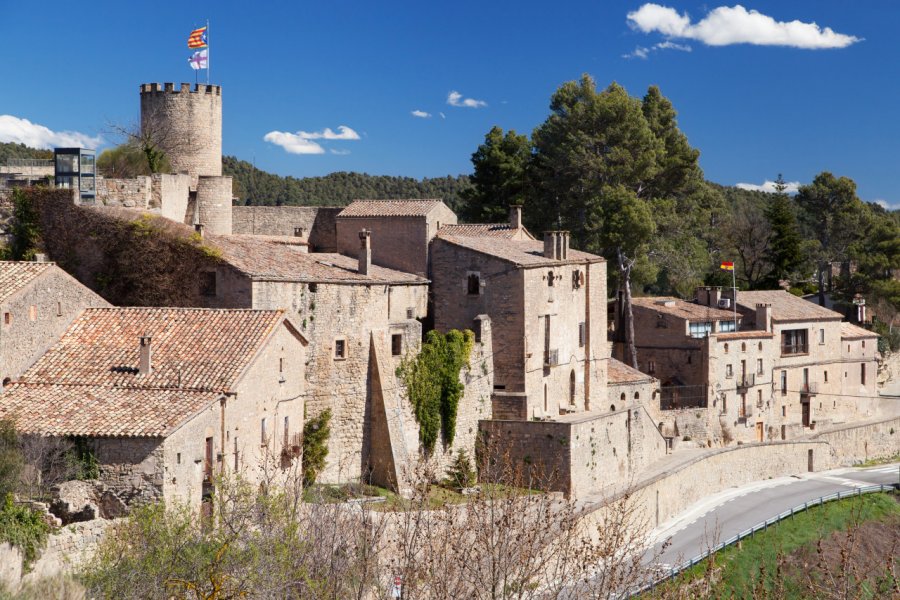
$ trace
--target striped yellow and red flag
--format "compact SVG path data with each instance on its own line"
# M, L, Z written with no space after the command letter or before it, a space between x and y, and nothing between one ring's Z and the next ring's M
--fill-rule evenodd
M192 31L188 39L188 48L202 48L207 47L207 27L201 27L203 28L196 29Z
M723 261L720 266L720 269L730 271L734 271L734 263L732 262L725 262Z

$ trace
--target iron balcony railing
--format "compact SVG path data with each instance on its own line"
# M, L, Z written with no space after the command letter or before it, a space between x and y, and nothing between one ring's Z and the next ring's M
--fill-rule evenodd
M814 395L818 394L818 382L806 382L801 385L801 393L808 395Z
M736 383L736 387L739 389L753 387L755 384L755 374L751 373L746 373L738 376Z
M781 352L782 356L789 355L808 354L808 343L795 343L793 344L782 344L781 348Z

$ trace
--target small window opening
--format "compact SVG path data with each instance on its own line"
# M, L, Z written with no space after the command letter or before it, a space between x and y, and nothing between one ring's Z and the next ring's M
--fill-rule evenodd
M480 283L480 275L476 273L468 274L467 283L467 295L479 295L481 286Z
M547 276L548 286L549 287L553 287L554 285L554 275L553 271L550 271Z
M180 452L176 454L176 464L181 464L181 454Z
M57 316L62 316L63 312L62 311L62 304L61 302L57 302Z
M200 295L207 297L215 297L217 292L216 287L216 275L215 271L208 271L200 273Z
M727 354L728 354L729 350L729 345L730 344L726 343L724 345L724 353Z
M261 445L268 445L267 419L265 417L261 419L260 431L261 435Z
M346 358L346 341L342 339L337 339L339 340L335 340L335 352L334 357L338 359Z
M4 315L4 324L6 325L10 325L12 321L12 316L10 312L5 312Z
M400 356L402 353L402 334L392 334L391 339L391 351L393 356Z
M584 347L586 343L586 322L580 322L578 326L578 331L579 347Z

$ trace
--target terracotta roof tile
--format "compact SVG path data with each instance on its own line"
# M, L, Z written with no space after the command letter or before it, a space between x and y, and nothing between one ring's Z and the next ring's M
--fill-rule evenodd
M707 306L670 297L638 297L632 299L633 306L654 311L690 321L703 321L732 320L734 316L733 312Z
M853 324L846 322L841 322L841 339L854 339L873 338L877 338L878 334Z
M357 272L358 259L334 253L307 253L300 247L260 238L256 236L237 236L211 235L206 238L207 243L219 249L224 260L240 271L255 279L306 282L369 283L425 284L427 280L413 274L373 265L366 276Z
M521 266L529 267L590 262L601 262L605 261L604 257L572 249L568 250L568 260L549 260L543 256L544 245L543 241L531 240L516 240L499 237L471 237L455 236L444 232L442 227L437 239L506 261Z
M282 311L173 308L88 308L76 319L59 341L22 375L19 381L27 383L106 386L145 389L167 388L185 390L228 391L284 316ZM143 334L152 337L152 374L138 376L139 339Z
M614 358L610 358L608 365L608 380L610 384L614 384L635 383L639 382L652 381L655 377L644 373Z
M810 320L821 319L841 319L842 315L796 296L784 290L767 290L763 291L739 291L737 298L738 305L754 312L757 304L772 304L772 320L781 321Z
M59 341L8 390L0 395L0 416L16 416L23 431L56 435L161 436L233 387L278 325L283 322L283 311L173 308L91 308L85 310L72 324ZM139 337L146 334L152 338L152 373L139 376Z
M394 216L398 217L415 216L424 216L443 203L440 199L413 199L411 200L355 200L338 214L337 218L356 217Z
M747 330L743 331L719 333L712 334L719 340L750 339L755 339L772 338L774 334L770 332L759 330Z
M3 302L48 269L54 266L55 263L44 263L21 261L0 261L0 302Z
M523 229L516 229L505 223L500 223L496 224L454 224L442 226L440 232L446 235L456 237L496 237L509 239L513 239L524 232L527 238L534 239L528 232Z
M18 432L58 436L76 435L85 436L163 437L193 415L219 398L219 393L203 391L130 389L77 385L14 384L0 396L0 414L14 418Z

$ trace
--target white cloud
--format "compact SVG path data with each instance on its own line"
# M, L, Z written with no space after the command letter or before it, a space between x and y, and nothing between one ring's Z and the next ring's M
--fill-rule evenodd
M263 139L268 142L280 146L286 151L293 154L325 154L325 149L313 139L354 141L360 139L359 134L349 127L343 125L338 127L336 132L327 127L320 132L311 132L299 131L295 133L272 131L266 134ZM332 153L338 154L339 152L332 150Z
M487 106L486 102L482 100L478 100L470 98L463 98L462 94L456 91L451 91L448 95L447 100L447 104L455 107L478 108Z
M28 120L10 115L0 115L0 142L10 142L21 143L33 148L50 149L57 147L73 147L96 148L103 143L102 136L93 137L76 131L62 131L56 132L44 126L33 123Z
M669 41L665 41L654 45L654 49L664 50L668 49L686 52L692 52L692 47L685 44L679 44Z
M786 22L778 21L755 10L748 10L739 4L732 7L723 6L713 9L700 21L693 23L687 13L680 15L675 9L652 3L646 3L637 10L627 14L627 21L630 26L644 33L657 32L669 38L695 40L711 46L723 46L735 44L746 44L772 46L783 46L808 49L843 48L862 40L854 36L835 32L829 27L822 28L814 22L807 23L797 20Z
M628 59L637 58L647 60L650 50L650 49L645 47L637 46L634 51L630 53L622 55L622 58Z
M351 150L342 150L330 149L330 153L334 155L342 156L351 154Z
M442 112L438 112L439 116L443 119L446 119L446 115Z
M686 52L691 52L692 50L691 46L676 43L669 41L658 43L650 47L637 46L633 52L622 55L622 58L628 59L637 58L646 60L652 52L663 50L674 50Z
M883 199L878 199L871 201L887 210L891 211L896 210L900 210L900 202L892 204L887 201Z
M429 113L418 109L416 110L411 111L411 115L418 118L430 118L433 116Z
M734 184L737 188L750 191L758 191L772 193L776 192L776 183L773 181L767 180L761 185L746 183L740 183ZM800 182L785 182L786 187L785 192L789 194L796 194L801 184Z

